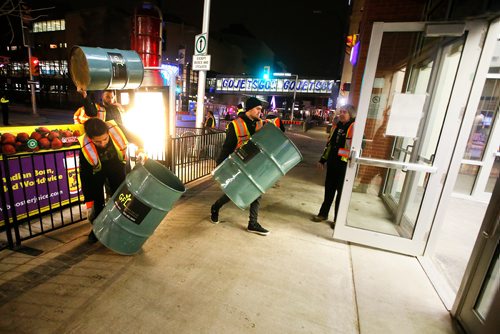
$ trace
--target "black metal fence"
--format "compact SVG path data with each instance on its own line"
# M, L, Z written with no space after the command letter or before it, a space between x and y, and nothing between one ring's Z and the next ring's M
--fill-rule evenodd
M6 246L13 248L20 245L22 240L26 240L80 221L86 218L82 206L83 197L80 190L78 170L78 150L68 150L64 151L37 153L10 157L3 155L0 161L0 186L2 190L0 194L0 230L6 233L0 233L0 249Z
M23 241L40 235L84 220L86 216L80 184L79 173L79 149L52 152L32 153L19 156L0 155L0 224L0 250L6 247L13 248L20 246ZM225 133L216 129L208 131L197 128L177 128L177 137L169 139L170 150L156 159L175 173L183 183L188 183L210 174L216 165L215 161L221 150L225 137Z
M203 134L190 134L195 132L202 133L201 129L192 129L197 131L187 132L183 132L182 136L178 137L172 139L172 154L173 160L171 169L174 174L176 174L183 183L188 183L207 175L217 166L215 161L219 154L225 138L225 133L217 131Z

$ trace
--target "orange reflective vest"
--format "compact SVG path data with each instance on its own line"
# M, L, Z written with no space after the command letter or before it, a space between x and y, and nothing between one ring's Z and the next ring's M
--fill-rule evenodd
M86 122L92 116L88 116L85 112L85 110L83 106L79 108L78 108L73 117L74 121L74 124L82 124ZM105 121L106 114L106 110L96 103L95 105L97 109L97 115L96 117L104 121Z
M114 121L108 121L106 123L108 127L108 133L113 144L117 152L118 157L121 161L125 161L127 157L127 150L128 142L125 136L120 128L116 124ZM84 156L89 163L93 168L94 173L99 172L102 168L97 149L91 139L85 134L79 138L82 152Z
M267 120L266 121L274 125L278 128L280 128L280 120L277 116L276 118L272 118Z
M238 117L238 118L232 121L233 126L238 140L236 148L237 149L243 145L249 140L251 135L244 120L240 117ZM262 127L263 125L263 121L259 120L256 125L255 132L259 131Z
M346 137L345 144L343 148L339 148L338 152L338 156L340 156L342 161L347 162L348 160L352 142L353 133L354 129L354 124L356 123L352 122L347 131Z

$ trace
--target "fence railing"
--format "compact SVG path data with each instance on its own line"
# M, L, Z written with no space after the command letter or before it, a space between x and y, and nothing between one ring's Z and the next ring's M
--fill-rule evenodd
M0 215L0 230L6 233L0 233L0 249L6 246L12 248L19 245L23 241L80 221L86 218L81 205L83 200L78 173L79 160L78 149L53 152L35 153L12 157L2 156L0 162Z
M12 249L20 246L21 242L40 235L85 220L86 216L80 184L79 171L79 149L37 153L35 152L17 156L0 155L0 214L0 249L7 247ZM177 128L177 136L168 141L171 149L155 159L169 168L176 174L183 183L188 183L210 174L216 165L215 161L219 154L225 138L225 133L216 129L208 131L194 128Z
M183 183L187 183L193 181L209 174L217 166L215 161L219 154L225 138L225 132L215 132L203 134L197 134L191 135L185 132L182 137L172 138L172 172L178 176Z

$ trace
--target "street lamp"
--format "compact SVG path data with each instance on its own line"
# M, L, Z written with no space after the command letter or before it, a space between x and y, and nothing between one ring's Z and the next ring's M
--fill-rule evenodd
M285 73L280 72L276 73L273 73L273 76L284 77L295 77L294 91L293 98L291 114L291 121L293 121L294 115L295 102L297 86L298 76L297 74ZM292 125L293 124L290 124L290 128Z

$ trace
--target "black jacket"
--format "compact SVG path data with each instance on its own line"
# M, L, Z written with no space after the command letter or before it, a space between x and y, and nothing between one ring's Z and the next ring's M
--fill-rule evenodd
M120 110L118 108L116 105L111 105L105 106L102 104L99 105L106 110L106 121L114 120L121 128L123 128L123 124ZM88 94L84 101L84 107L86 115L90 117L96 117L98 112L95 105Z
M349 127L356 119L351 119L345 124L338 122L336 127L333 132L328 141L319 162L322 163L328 162L329 163L335 162L339 162L346 163L341 161L341 157L338 156L338 152L339 148L344 147L346 139L347 131Z
M226 138L223 145L220 155L216 161L217 165L223 162L229 155L235 151L238 141L233 122L232 122L227 126L226 133ZM243 119L246 124L251 136L255 133L256 126L258 122L251 119L247 117L245 113L241 113L237 116Z

